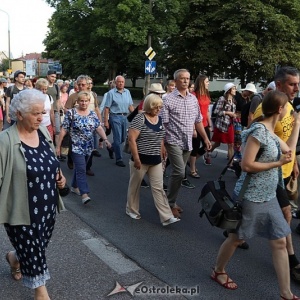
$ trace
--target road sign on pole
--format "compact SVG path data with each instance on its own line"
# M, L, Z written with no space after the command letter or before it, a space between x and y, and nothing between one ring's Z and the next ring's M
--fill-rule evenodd
M150 61L145 61L145 74L155 74L156 72L156 61L154 61L148 60Z
M150 61L155 57L156 53L153 49L152 47L149 47L145 53L145 54L148 58Z

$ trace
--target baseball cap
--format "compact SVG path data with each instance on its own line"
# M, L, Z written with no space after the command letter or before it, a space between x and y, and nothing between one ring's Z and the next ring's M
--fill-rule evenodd
M7 83L7 80L4 78L0 78L0 82L5 83Z
M17 76L18 77L19 74L24 74L22 75L26 76L26 72L20 70L16 70L18 71L15 71L14 76L14 80Z

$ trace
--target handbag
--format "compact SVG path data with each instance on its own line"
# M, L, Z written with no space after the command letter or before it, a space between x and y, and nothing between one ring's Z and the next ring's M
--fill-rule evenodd
M124 141L123 152L124 152L128 154L131 154L131 152L128 139L128 134L127 134L125 142Z
M240 226L242 219L242 207L241 203L244 195L247 189L251 177L251 173L247 173L244 181L240 191L238 197L237 201L234 201L228 193L226 189L225 181L222 180L223 175L226 173L227 169L234 158L234 154L226 166L222 171L217 181L210 181L205 184L201 192L200 196L198 200L201 204L202 208L199 215L202 219L204 213L213 227L214 226L224 229L229 230L237 230ZM257 154L256 159L257 161L263 151L261 147Z
M131 154L131 150L129 145L128 134L128 132L124 143L123 150L124 153ZM143 113L144 120L143 118L144 122L142 123L145 123L145 117Z

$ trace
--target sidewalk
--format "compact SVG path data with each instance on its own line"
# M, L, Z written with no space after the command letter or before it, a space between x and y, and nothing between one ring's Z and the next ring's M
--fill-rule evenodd
M151 294L146 295L141 293L132 295L130 292L134 293L134 288L129 286L142 282L139 286L145 290L151 287L160 288L167 288L166 284L156 278L141 268L134 262L127 258L117 249L88 226L70 211L65 211L58 215L55 229L49 246L47 250L47 261L51 277L48 282L47 286L51 300L78 300L82 299L86 300L111 299L146 299L151 297L153 299L187 299L181 295ZM8 265L5 259L5 254L12 249L3 226L0 226L0 237L1 241L0 246L0 299L11 300L33 300L33 291L23 286L21 282L16 282L11 278ZM123 292L108 296L106 296L116 288L116 281L123 287ZM147 249L145 249L145 255L147 255Z

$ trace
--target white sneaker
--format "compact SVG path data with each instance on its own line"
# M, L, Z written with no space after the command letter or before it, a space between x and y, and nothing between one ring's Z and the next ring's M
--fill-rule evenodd
M171 217L169 220L162 222L163 227L164 226L168 226L169 225L177 222L181 220L179 218Z
M138 219L136 220L141 219L141 216L134 213L133 213L126 211L126 214L132 218L133 219Z
M88 197L83 198L82 201L83 204L86 204L91 201L91 198L87 196Z

